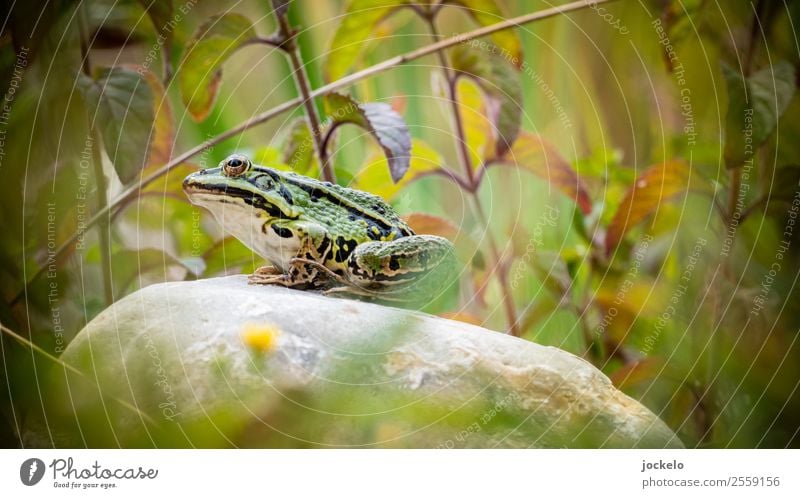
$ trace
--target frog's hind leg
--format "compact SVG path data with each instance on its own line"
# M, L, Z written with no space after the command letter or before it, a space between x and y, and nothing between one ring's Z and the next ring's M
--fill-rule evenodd
M318 263L314 259L324 259L330 247L330 243L324 230L315 225L305 224L303 225L296 225L292 228L302 240L301 246L297 252L298 256L290 260L287 270L283 272L273 267L262 267L249 277L249 283L264 285L282 285L287 287L304 289L318 287L320 284Z

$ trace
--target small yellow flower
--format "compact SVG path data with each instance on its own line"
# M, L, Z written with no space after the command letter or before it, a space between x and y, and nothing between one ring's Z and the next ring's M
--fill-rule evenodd
M251 348L260 352L272 352L277 346L277 341L280 331L277 327L271 324L245 324L241 334L242 339L245 344Z

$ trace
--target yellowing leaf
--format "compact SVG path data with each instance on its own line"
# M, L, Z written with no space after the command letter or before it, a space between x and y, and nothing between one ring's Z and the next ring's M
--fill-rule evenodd
M386 199L391 199L407 185L421 176L428 174L441 167L441 158L437 152L424 142L419 140L412 140L409 165L407 172L400 181L395 184L390 176L386 156L377 154L370 158L354 178L354 188L367 191L378 195Z
M241 336L243 343L252 349L261 352L270 352L276 349L278 337L280 336L280 329L273 325L269 324L245 324Z
M522 132L510 150L503 155L498 162L502 164L514 166L529 171L546 180L550 184L575 201L584 214L588 214L592 208L590 199L584 185L573 168L554 147L539 136L531 133Z
M593 303L601 309L603 314L603 321L597 331L611 338L615 343L622 344L628 339L627 335L636 319L641 316L648 316L657 314L662 305L660 292L654 282L647 280L625 280L616 285L605 285L598 290L593 297Z
M251 22L242 15L230 13L213 16L197 29L187 47L178 72L178 83L182 99L193 119L200 122L207 117L214 103L221 80L221 66L228 57L239 48L252 41L256 34Z
M616 212L607 230L605 242L607 252L611 252L619 243L626 232L633 227L658 210L662 203L669 201L673 197L687 191L690 186L690 174L687 163L677 160L653 166L644 171L630 188Z
M485 96L487 114L491 120L491 134L495 146L486 149L483 159L488 160L494 157L503 155L511 146L519 133L522 111L522 89L519 70L499 53L494 45L483 49L464 44L453 47L450 51L450 58L454 69L459 76L468 78L477 83Z
M342 20L333 37L324 66L325 79L329 82L337 80L344 76L355 63L366 46L366 42L381 21L408 3L404 0L351 0L347 5Z
M483 164L487 152L494 149L494 134L492 121L484 104L481 92L476 84L471 80L459 79L457 86L457 104L464 128L466 142L470 156L471 164L476 168Z
M501 22L508 18L502 11L495 0L446 0L446 3L456 4L462 6L467 14L480 25L487 26ZM509 61L518 67L522 66L522 51L520 39L515 31L511 29L499 31L491 35L491 39L494 44L503 49Z

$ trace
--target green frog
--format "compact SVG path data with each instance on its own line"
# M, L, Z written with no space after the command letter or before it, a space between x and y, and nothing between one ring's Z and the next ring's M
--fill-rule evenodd
M363 297L382 301L424 303L434 298L452 282L455 275L456 263L454 247L446 238L430 235L417 235L382 198L369 193L254 164L244 155L234 153L217 166L190 174L183 182L183 187L191 202L210 210L225 230L273 265L257 269L248 279L252 284L274 284L303 289L322 289L324 293Z

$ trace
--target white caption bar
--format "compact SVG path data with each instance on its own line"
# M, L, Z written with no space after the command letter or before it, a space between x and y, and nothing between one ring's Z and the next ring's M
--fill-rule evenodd
M0 450L0 497L76 496L141 497L143 492L167 497L171 493L201 492L203 496L258 491L268 496L330 496L409 497L411 493L426 496L551 496L585 492L595 496L600 491L618 496L739 496L800 496L800 450L645 450L641 451L595 450L223 450Z

